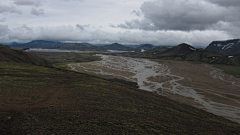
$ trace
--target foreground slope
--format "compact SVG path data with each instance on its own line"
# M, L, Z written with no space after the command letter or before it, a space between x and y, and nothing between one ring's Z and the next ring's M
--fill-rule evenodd
M0 134L91 134L210 134L240 134L240 125L223 118L193 107L183 104L177 102L156 94L144 91L122 84L93 76L60 69L45 67L22 63L4 62L0 62Z
M38 57L34 55L33 54L18 50L14 50L9 47L10 46L2 45L0 43L0 61L14 62L23 63L27 63L37 65L47 66L51 66L52 65L45 60L45 59Z

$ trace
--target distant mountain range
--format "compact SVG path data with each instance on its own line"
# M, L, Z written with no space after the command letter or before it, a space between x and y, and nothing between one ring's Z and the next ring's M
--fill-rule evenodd
M28 43L20 44L19 44L15 42L10 45L11 48L37 48L54 49L58 49L73 50L90 51L102 51L113 50L128 51L132 51L136 50L136 49L116 43L114 43L110 45L99 46L95 46L91 44L87 43L66 43L51 41L39 40L35 40Z
M116 43L112 43L114 44L102 46L104 49L109 50L113 50L126 51L133 51L136 49L129 47Z
M127 46L116 43L115 43L108 45L95 45L97 46L87 43L66 43L53 41L37 40L33 40L33 41L26 43L22 44L15 42L11 43L10 46L12 48L37 48L56 49L74 50L89 51L103 51L112 50L129 51L140 50L142 49L147 50L152 52L152 50L159 50L154 53L159 53L167 50L171 48L172 47L166 46L155 46L150 44L132 45L127 45ZM211 50L216 51L225 55L235 55L240 54L240 39L232 39L234 40L218 41L214 41L205 48L207 50ZM190 48L195 49L201 48L199 47L191 47ZM179 50L183 50L185 49L181 49ZM190 47L186 47L187 48L189 48ZM184 50L187 51L186 49Z
M156 46L150 44L143 44L140 46L136 48L147 50L152 49L154 49Z
M53 41L37 40L33 40L33 41L26 43L20 44L16 42L11 43L10 46L10 47L15 48L40 48L40 47L42 48L51 46L54 47L52 46L67 45L80 45L78 44L84 45L88 47L93 46L92 44L86 43L69 43L57 42Z
M227 56L214 50L201 49L197 49L187 44L184 43L165 51L158 54L153 55L153 57L160 59L171 60L181 60L190 61L203 62L214 64L219 64L236 65L240 65L240 54L238 55L231 56Z
M217 51L226 55L233 55L240 54L240 39L232 39L234 40L218 41L213 41L210 45L205 48L208 50L212 50Z

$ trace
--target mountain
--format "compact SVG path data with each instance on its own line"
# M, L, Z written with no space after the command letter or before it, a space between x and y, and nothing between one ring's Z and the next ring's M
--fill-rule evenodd
M108 45L103 46L104 49L109 50L113 50L126 51L133 51L136 49L129 47L116 43L112 43L114 44Z
M183 60L185 60L188 54L195 52L197 49L185 43L183 43L170 49L163 52L159 55L157 56L160 58L171 59L175 59L175 58Z
M11 44L10 43L10 47L15 48L47 48L56 49L60 49L65 48L61 46L66 46L71 45L71 47L69 47L71 49L73 45L82 45L87 47L91 47L94 45L87 43L68 43L58 42L52 41L38 40L34 40L32 41L27 43L21 44L14 42ZM64 47L67 48L68 48L68 47Z
M19 50L14 50L9 47L10 46L0 45L0 61L11 62L25 63L37 65L46 66L51 66L51 64L49 63L44 59L36 56L30 53Z
M216 51L203 49L197 49L190 45L183 43L159 54L155 56L157 57L157 58L169 60L179 60L194 61L203 62L212 63L216 62L219 58L223 57L224 55Z
M50 46L57 45L63 45L64 43L52 41L38 40L34 40L32 41L27 43L21 44L14 44L9 46L12 48L37 48Z
M155 48L155 46L150 44L141 44L141 46L137 48L147 50Z
M231 39L233 40L219 41L214 41L205 48L208 50L212 50L217 51L226 55L231 55L240 54L240 39Z

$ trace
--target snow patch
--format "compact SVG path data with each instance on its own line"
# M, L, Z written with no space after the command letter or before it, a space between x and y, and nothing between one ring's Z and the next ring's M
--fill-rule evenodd
M221 44L217 44L218 47L224 46Z
M234 43L230 43L228 44L223 47L222 46L222 50L226 50L230 48L233 48L231 47L235 44Z
M195 51L196 51L196 49L191 47L188 48Z

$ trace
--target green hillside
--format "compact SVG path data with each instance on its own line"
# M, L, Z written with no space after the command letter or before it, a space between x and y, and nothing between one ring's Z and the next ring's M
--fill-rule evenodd
M23 63L27 63L37 65L47 66L51 66L51 64L50 64L44 59L40 57L38 57L29 53L23 51L10 49L10 47L9 46L1 45L0 43L0 61L14 62Z

